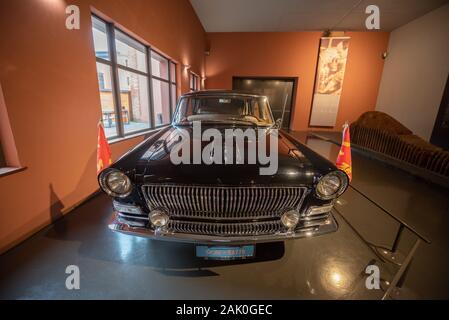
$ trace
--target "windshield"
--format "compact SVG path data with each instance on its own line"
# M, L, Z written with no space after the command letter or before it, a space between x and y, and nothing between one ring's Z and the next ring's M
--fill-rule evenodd
M193 121L235 123L262 126L269 126L273 124L273 119L266 97L224 96L205 96L203 97L186 97L182 98L174 118L173 123L177 125L191 124Z

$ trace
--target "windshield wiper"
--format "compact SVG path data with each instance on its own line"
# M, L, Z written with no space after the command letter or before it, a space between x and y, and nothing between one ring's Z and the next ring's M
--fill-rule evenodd
M257 126L257 124L253 122L248 120L239 119L235 119L227 118L229 119L217 120L210 119L204 120L199 120L203 123L226 123L239 124L251 126Z
M202 123L229 123L246 125L251 126L258 126L258 124L250 120L243 119L237 118L227 118L225 119L219 119L221 120L215 119L207 119L197 120L191 121L187 120L176 123L175 124L175 125L182 126L187 126L192 125L194 121L198 121Z

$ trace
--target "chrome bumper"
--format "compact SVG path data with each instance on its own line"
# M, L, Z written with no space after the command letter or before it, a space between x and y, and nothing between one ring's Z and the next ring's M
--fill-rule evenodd
M158 240L172 241L205 244L240 244L249 243L272 242L308 237L312 237L336 231L339 226L330 212L329 217L324 223L319 224L307 222L303 228L290 232L277 233L268 235L236 237L225 237L205 235L174 232L159 230L155 230L141 226L134 226L120 218L119 214L115 211L109 224L109 228L114 231L137 236L145 237Z

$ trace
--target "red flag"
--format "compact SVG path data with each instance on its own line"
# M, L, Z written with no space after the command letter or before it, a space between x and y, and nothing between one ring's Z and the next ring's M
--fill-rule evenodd
M349 126L347 122L343 127L343 139L336 163L337 168L338 168L344 171L348 176L350 182L352 179L352 165L351 154L350 139Z
M111 155L111 151L105 135L104 129L100 121L98 124L98 133L97 154L97 173L98 173L105 168L109 166L112 162Z

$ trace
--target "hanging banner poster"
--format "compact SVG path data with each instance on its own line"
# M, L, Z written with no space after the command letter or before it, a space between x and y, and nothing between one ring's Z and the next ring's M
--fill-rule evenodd
M347 59L349 42L350 37L322 37L320 43L319 58L317 67L313 100L309 126L335 127L339 103L343 82Z

